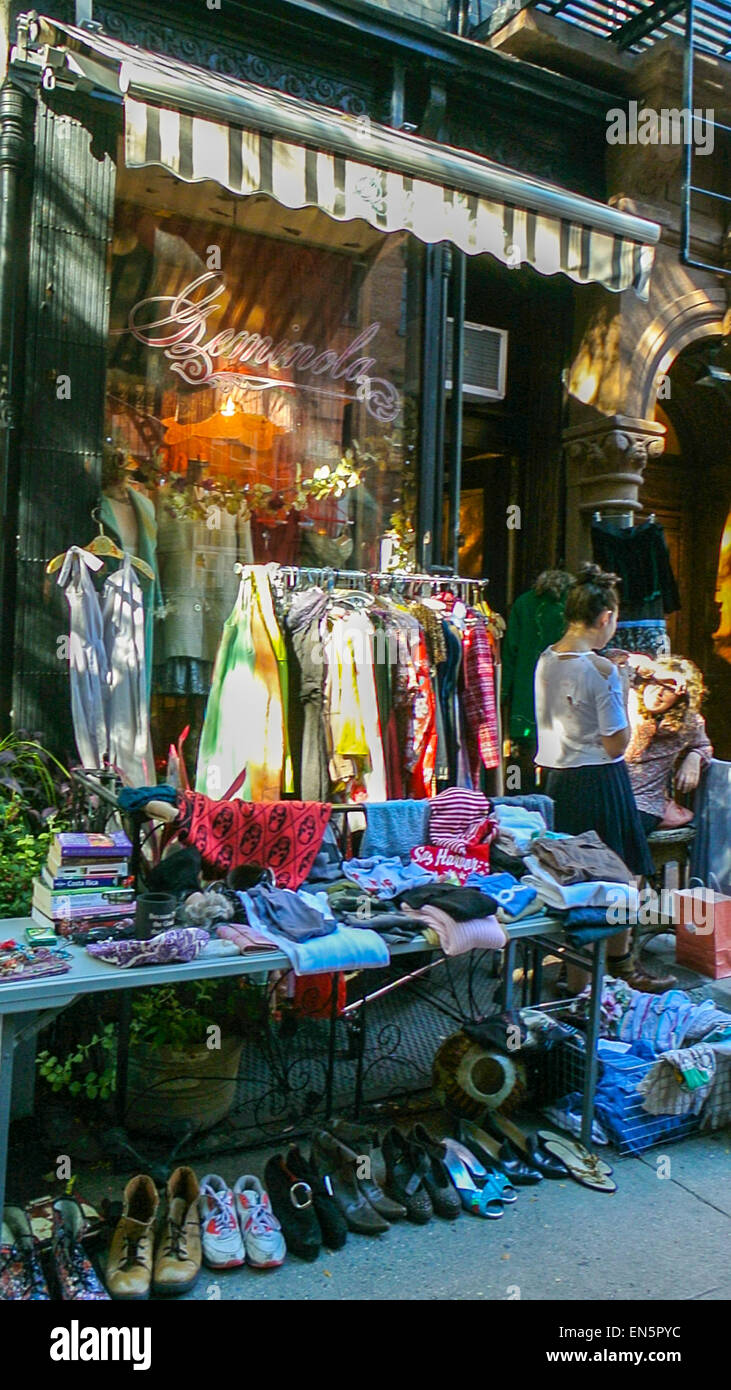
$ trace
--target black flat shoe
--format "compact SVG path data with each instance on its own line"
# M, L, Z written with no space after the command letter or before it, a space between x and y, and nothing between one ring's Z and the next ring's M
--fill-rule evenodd
M426 1224L434 1213L434 1207L423 1180L430 1172L430 1160L425 1150L419 1145L412 1143L394 1126L385 1133L382 1149L386 1170L385 1190L390 1197L406 1208L408 1219L417 1224Z
M540 1140L534 1135L525 1133L516 1125L498 1112L493 1112L483 1117L483 1127L495 1138L508 1145L510 1151L517 1158L522 1158L529 1166L548 1180L564 1180L568 1174L568 1169L561 1161L547 1151Z
M346 1243L348 1232L347 1222L333 1196L327 1189L325 1181L318 1173L315 1167L305 1156L297 1146L292 1146L287 1153L286 1164L289 1171L299 1180L309 1184L312 1191L313 1206L320 1226L323 1244L330 1250L340 1250Z
M297 1177L287 1166L282 1155L274 1155L265 1165L264 1182L271 1201L272 1208L282 1227L288 1251L306 1261L311 1262L317 1258L322 1244L322 1234L314 1206L312 1189L308 1182Z
M444 1219L453 1220L462 1213L462 1201L453 1183L445 1163L446 1151L444 1145L429 1134L424 1125L416 1124L408 1135L409 1144L421 1146L430 1161L430 1171L424 1174L422 1181L431 1201L436 1215Z
M507 1175L515 1186L535 1185L543 1180L541 1173L531 1165L504 1140L501 1142L484 1130L466 1120L461 1120L458 1125L458 1137L483 1165L487 1167L494 1166Z
M321 1131L312 1138L312 1161L323 1180L329 1180L333 1196L350 1230L357 1234L370 1235L380 1235L389 1230L389 1224L372 1206L359 1186L357 1178L358 1156L328 1131Z
M357 1183L369 1203L379 1215L389 1222L405 1218L407 1214L406 1208L385 1194L372 1174L372 1157L373 1149L378 1147L378 1134L365 1127L337 1119L328 1130L343 1144L355 1153L359 1159L368 1159L367 1165L358 1165L357 1174L365 1166L369 1168L370 1176L357 1176Z

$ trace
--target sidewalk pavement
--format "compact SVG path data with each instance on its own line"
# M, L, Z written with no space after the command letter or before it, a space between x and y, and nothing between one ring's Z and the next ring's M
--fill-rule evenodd
M582 1302L613 1300L727 1300L731 1294L731 1130L720 1134L694 1137L633 1156L616 1158L613 1150L601 1150L613 1165L618 1192L611 1196L584 1188L569 1178L519 1190L518 1201L497 1221L487 1221L464 1213L453 1223L434 1219L424 1228L402 1221L379 1239L350 1235L343 1251L322 1254L310 1265L290 1256L279 1270L202 1271L197 1287L186 1297L192 1301L305 1300L522 1300ZM216 1159L215 1168L231 1185L243 1171L262 1174L270 1149ZM111 1180L89 1171L79 1183L87 1199L100 1201L105 1194L120 1200L126 1177Z

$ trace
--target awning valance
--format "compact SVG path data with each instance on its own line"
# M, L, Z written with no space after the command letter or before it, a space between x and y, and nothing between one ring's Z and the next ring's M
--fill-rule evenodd
M59 77L64 72L88 86L103 86L125 97L125 163L132 168L159 166L186 182L212 180L239 196L266 193L288 208L315 206L340 222L359 218L383 232L406 230L425 243L449 241L471 256L488 253L509 266L530 265L543 275L562 273L581 283L598 283L615 292L632 287L646 299L659 227L648 221L504 167L478 156L241 81L232 79L77 28L41 18L25 46L14 49L13 58L44 65Z

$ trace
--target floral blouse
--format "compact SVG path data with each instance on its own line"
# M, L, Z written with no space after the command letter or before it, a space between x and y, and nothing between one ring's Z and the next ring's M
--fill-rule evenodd
M698 752L705 767L709 764L713 756L713 748L708 738L704 719L699 712L690 711L680 729L668 729L652 718L633 718L632 723L632 737L625 754L625 758L638 809L645 812L662 817L670 795L671 773L690 751Z

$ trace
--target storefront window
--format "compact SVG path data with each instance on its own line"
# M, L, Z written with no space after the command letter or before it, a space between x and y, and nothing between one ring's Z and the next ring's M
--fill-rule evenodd
M418 353L418 246L405 235L384 235L361 223L338 224L315 209L286 210L266 197L238 200L212 184L187 186L156 170L120 173L112 248L110 325L106 393L106 446L101 519L125 547L154 565L156 593L147 593L149 664L159 720L165 697L204 700L221 632L237 592L236 563L275 563L300 567L373 570L413 561ZM155 742L172 734L164 719Z

